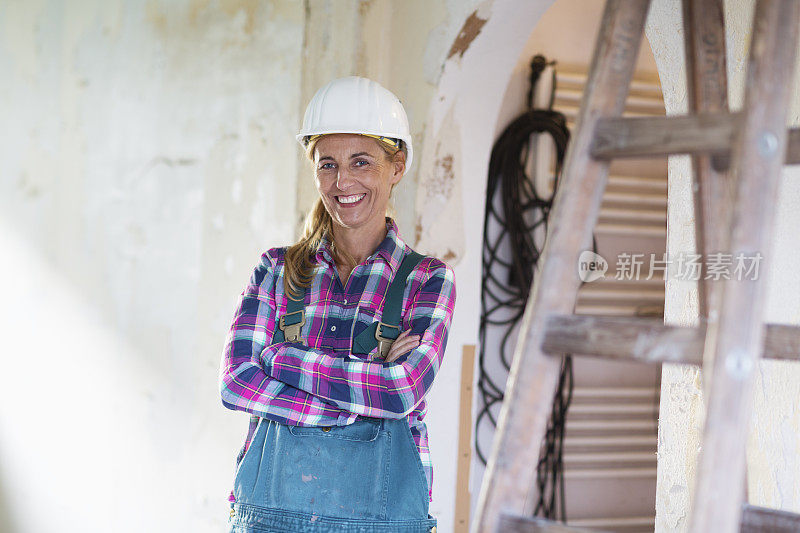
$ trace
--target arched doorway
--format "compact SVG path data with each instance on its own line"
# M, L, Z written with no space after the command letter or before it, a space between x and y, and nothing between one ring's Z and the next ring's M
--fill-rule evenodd
M450 345L460 349L462 344L476 344L480 304L481 251L487 170L493 142L503 126L503 117L509 114L508 97L517 67L536 28L550 8L556 9L558 2L498 0L484 5L468 17L452 48L428 114L417 201L417 241L420 248L436 253L455 266L459 290L459 313L450 336ZM448 370L447 384L435 392L446 402L459 397L458 368L453 365ZM473 501L477 498L483 467L474 461L470 487ZM431 424L432 428L452 428L451 434L457 434L457 416ZM443 505L451 505L456 496L449 494L440 496ZM595 33L589 32L585 36L589 50L593 46ZM456 443L452 441L450 459L457 455ZM434 462L438 451L441 458L445 450L434 450Z

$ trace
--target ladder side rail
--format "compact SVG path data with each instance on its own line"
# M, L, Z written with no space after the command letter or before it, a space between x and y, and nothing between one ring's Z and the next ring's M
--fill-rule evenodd
M501 512L523 513L527 493L532 489L540 444L543 439L560 368L560 360L544 353L540 348L546 316L553 312L572 312L580 283L577 274L577 260L581 251L590 248L593 228L597 220L608 171L608 162L592 160L589 151L595 125L599 118L621 115L637 57L650 0L608 0L601 23L588 80L577 122L576 132L567 151L563 176L554 200L554 206L543 253L543 263L536 275L523 318L490 456L482 485L475 516L474 531L488 533L498 531Z
M706 338L705 354L713 353L713 375L690 519L690 533L736 533L739 529L745 466L745 444L752 398L753 376L763 344L763 321L768 267L762 265L757 279L727 279L721 283L721 302L718 322L710 322ZM733 149L732 169L735 192L729 241L723 248L733 255L760 253L769 266L779 179L786 149L786 120L792 83L786 74L794 71L800 3L795 0L759 0L755 7L754 25L741 126L737 132Z
M683 0L682 5L689 114L706 113L728 113L725 31L722 0ZM724 201L729 185L725 171L718 171L712 163L712 154L700 154L692 157L692 174L695 220L696 250L706 256L721 249L730 214L724 210L730 205ZM705 272L701 271L701 279L698 289L699 317L701 322L709 317L709 309L718 307L717 299L719 292L715 283L703 280Z

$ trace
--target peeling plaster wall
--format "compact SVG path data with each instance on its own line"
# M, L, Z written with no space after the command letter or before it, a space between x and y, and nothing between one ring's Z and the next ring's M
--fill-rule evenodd
M551 4L552 0L496 0L478 5L474 14L464 18L457 46L450 48L427 118L425 134L425 151L421 157L416 220L417 236L420 249L445 257L454 267L459 293L456 314L448 345L459 350L465 344L476 344L478 336L483 219L487 170L498 119L509 80L519 57L536 23ZM481 485L483 470L479 462L473 458L469 486L474 510ZM440 419L436 427L455 435L459 428L454 409L450 420ZM446 390L433 388L432 404L458 399L455 385L449 398L439 395ZM452 368L451 379L455 380L461 368ZM454 457L458 451L454 439L450 445ZM450 356L460 357L458 352L449 351Z
M766 361L761 363L756 378L753 413L747 453L749 501L755 504L797 512L800 508L800 413L796 400L800 393L800 367L786 363ZM703 387L699 369L676 365L665 365L663 370L659 434L657 508L656 532L676 532L686 530L704 421ZM796 230L800 217L797 207L800 203L800 168L788 167L783 171L772 262L763 264L768 273L767 321L779 323L800 324L800 307L797 303L800 285L796 270L800 254L800 237ZM668 114L684 113L686 109L685 69L680 21L680 2L676 0L656 0L651 10L647 32L658 66ZM691 205L690 163L687 157L672 157L669 170L668 253L673 254L694 251L694 217ZM731 109L739 109L743 100L746 62L751 38L750 31L754 3L750 0L727 0L725 4L727 60ZM694 284L671 281L667 282L665 318L668 323L693 326L697 319L697 290ZM800 94L795 91L787 123L795 126L800 118Z
M235 457L246 429L246 415L221 408L216 384L220 352L236 300L262 250L294 240L302 215L315 196L309 170L294 139L306 103L318 86L334 77L353 74L373 77L400 95L409 114L419 162L427 150L429 110L446 62L460 62L476 30L459 35L479 0L306 0L151 0L147 2L16 0L0 8L0 113L3 117L0 148L0 245L3 252L1 347L5 375L13 377L2 390L0 416L0 531L220 531L224 526ZM442 531L452 530L455 481L460 357L463 342L475 342L468 320L469 335L455 334L429 399L428 421L435 472L432 507ZM437 206L426 203L417 208L419 163L394 191L400 229L412 244L428 229L420 217ZM460 157L444 158L437 171L454 177L460 173ZM460 219L436 226L444 234L461 235ZM55 512L39 513L39 501L49 501ZM462 194L455 184L441 194ZM465 331L457 312L455 329Z
M415 149L415 164L393 192L393 204L400 229L410 242L418 240L420 233L416 224L417 190L421 168L419 163L427 144L424 140L428 125L427 114L446 59L451 55L451 50L461 37L462 22L470 16L479 0L411 0L400 2L388 0L308 0L308 18L303 54L305 61L302 73L302 114L305 104L319 87L331 79L342 76L357 75L374 79L395 93L403 103L409 118ZM304 214L317 198L308 166L304 165L299 169L298 188L298 231Z

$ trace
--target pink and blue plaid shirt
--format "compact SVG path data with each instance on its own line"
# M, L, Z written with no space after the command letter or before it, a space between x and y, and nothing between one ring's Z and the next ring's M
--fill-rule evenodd
M279 318L286 312L287 300L283 287L284 257L285 248L273 248L263 254L241 296L223 353L220 371L220 386L223 405L230 409L244 411L252 415L245 443L237 459L237 466L248 449L260 417L290 425L311 426L349 425L360 415L381 418L407 418L426 475L431 501L433 473L424 418L427 411L425 397L442 362L455 302L454 272L447 264L433 257L425 257L409 275L402 303L403 317L401 328L421 337L420 346L391 362L369 361L370 355L351 354L353 335L381 317L385 292L403 258L410 250L399 235L395 222L387 217L387 235L373 254L355 268L343 287L327 242L323 241L316 255L317 265L311 286L307 291L306 320L301 336L305 344L286 342L270 344ZM232 492L228 501L235 501Z

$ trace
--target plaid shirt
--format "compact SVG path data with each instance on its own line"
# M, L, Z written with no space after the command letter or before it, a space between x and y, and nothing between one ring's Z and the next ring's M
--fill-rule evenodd
M386 291L403 258L410 250L399 235L395 222L387 217L387 235L373 254L355 268L343 288L327 240L319 248L312 284L306 294L306 321L300 337L306 344L286 342L270 344L279 318L286 312L287 300L283 287L284 259L285 248L273 248L263 254L241 296L223 353L220 371L220 386L223 405L230 409L244 411L252 415L245 443L237 458L237 466L248 449L260 417L290 425L311 426L349 425L360 415L381 418L407 418L426 475L431 501L433 473L424 418L427 411L425 397L442 362L455 301L454 272L447 264L433 257L424 258L410 274L402 301L403 317L401 329L421 336L420 346L391 362L368 361L372 355L351 354L353 333L380 318ZM235 501L232 492L228 501Z

